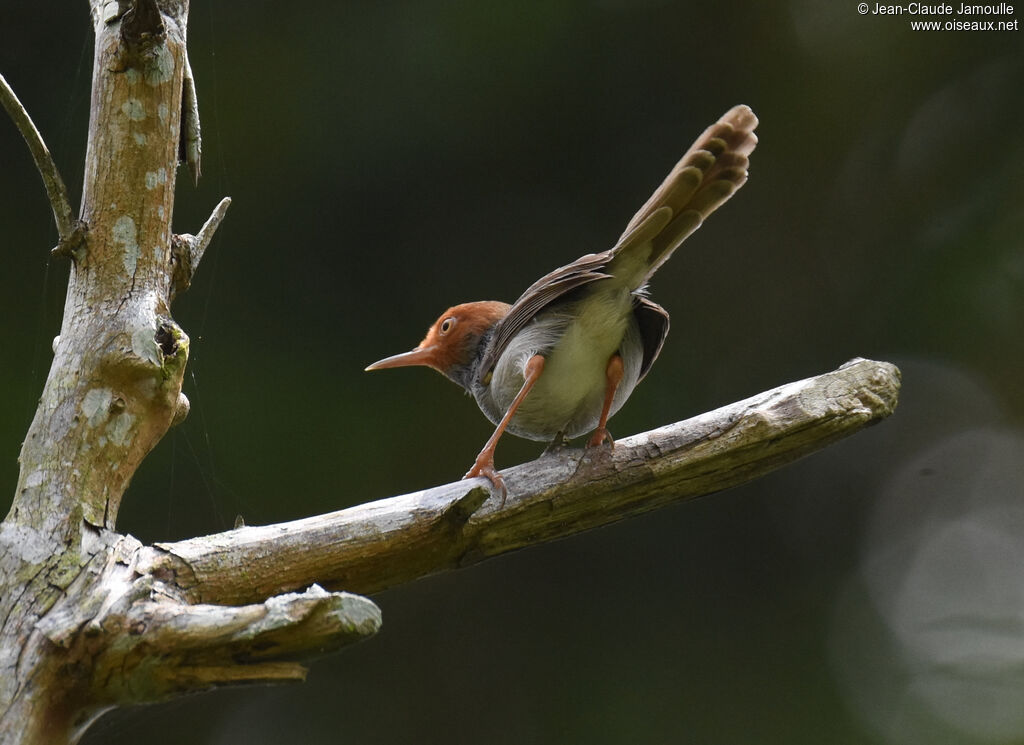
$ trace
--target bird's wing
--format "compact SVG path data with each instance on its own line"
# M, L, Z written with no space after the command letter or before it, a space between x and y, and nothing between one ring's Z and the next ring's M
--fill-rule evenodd
M479 367L479 374L481 378L491 371L512 338L542 310L567 293L588 283L609 277L602 270L610 257L607 251L599 254L589 254L544 276L528 288L512 306L506 316L498 323Z
M540 312L575 289L595 281L610 278L604 270L617 249L612 249L600 253L584 255L572 263L554 270L533 283L513 304L506 315L497 325L479 368L481 378L491 371L512 338ZM654 211L631 231L628 240L649 241L663 229L671 216L668 209Z
M637 304L633 311L639 327L643 348L643 357L639 375L638 382L643 379L658 356L669 330L670 322L669 313L662 307L644 296L637 296Z

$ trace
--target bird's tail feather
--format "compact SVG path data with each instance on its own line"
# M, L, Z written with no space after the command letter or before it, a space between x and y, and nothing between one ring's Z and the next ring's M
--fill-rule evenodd
M631 220L618 243L619 248L625 248L627 243L650 241L651 247L645 279L650 277L670 256L686 237L693 233L711 213L731 197L747 180L748 158L758 141L754 131L759 121L749 106L739 105L732 108L702 134L680 160L655 192Z

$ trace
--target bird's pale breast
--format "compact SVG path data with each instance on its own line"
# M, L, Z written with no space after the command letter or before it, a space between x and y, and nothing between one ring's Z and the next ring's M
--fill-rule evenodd
M629 292L618 283L610 280L605 287L596 287L581 300L551 309L541 314L516 335L497 363L488 391L490 401L480 401L481 407L492 421L498 422L522 386L525 363L537 353L545 357L544 371L508 426L508 431L527 439L550 441L561 431L568 437L575 437L593 430L598 422L606 390L606 369L612 354L621 353L625 363L625 376L616 393L612 408L613 414L625 401L637 383L642 356L642 347Z

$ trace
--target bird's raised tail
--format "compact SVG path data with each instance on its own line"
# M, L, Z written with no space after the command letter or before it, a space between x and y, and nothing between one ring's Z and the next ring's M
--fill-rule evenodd
M626 243L650 241L651 247L645 281L669 258L674 250L702 224L703 220L733 195L747 180L748 157L757 144L756 127L759 120L747 105L736 105L701 134L627 226L617 245L623 249Z

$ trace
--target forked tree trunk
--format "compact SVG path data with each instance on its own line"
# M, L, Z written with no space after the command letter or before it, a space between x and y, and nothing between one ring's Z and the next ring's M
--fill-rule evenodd
M24 742L65 742L84 722L79 713L96 711L87 693L98 633L53 639L38 624L60 613L74 613L78 605L104 602L95 592L94 578L110 570L120 538L113 531L122 495L140 462L166 432L182 405L181 384L188 353L188 338L172 319L172 219L182 110L187 1L140 3L119 16L119 3L96 1L92 7L96 36L88 143L80 218L85 228L77 246L68 246L72 264L61 329L48 379L20 456L21 471L13 506L2 528L2 573L30 574L21 594L0 599L3 640L0 662L0 740L13 742L20 727Z
M120 702L152 700L226 681L300 678L303 670L291 662L236 669L202 647L213 634L221 646L248 642L231 636L246 631L251 638L289 624L294 618L271 618L266 608L195 609L177 616L174 589L136 571L139 542L113 532L121 499L138 465L189 405L180 391L190 342L169 314L174 294L185 287L228 203L225 199L198 237L173 235L171 230L184 101L194 102L186 54L187 0L139 0L134 3L92 0L96 36L87 155L80 219L72 223L64 189L40 139L33 149L53 202L62 244L57 248L73 261L61 327L49 376L20 456L21 469L14 502L0 532L0 743L63 743L76 740L97 714ZM279 602L279 610L295 613L350 601L321 591ZM198 172L198 128L194 107L187 105L186 148L191 166ZM4 81L4 102L31 144L33 128ZM370 614L360 634L376 629L375 608L364 602ZM161 670L145 672L155 659L172 662Z
M187 285L229 202L225 198L197 236L171 233L179 151L198 176L198 120L185 46L188 0L91 0L96 37L85 183L79 219L74 220L60 178L32 124L1 76L3 102L29 142L51 197L63 252L72 262L63 321L46 385L20 455L20 474L12 509L0 527L0 745L57 745L74 741L106 709L237 683L302 680L306 670L293 660L371 636L380 626L380 610L364 597L320 588L372 591L747 481L889 415L896 405L900 373L890 365L860 360L820 377L794 383L682 423L621 441L612 454L582 460L574 450L508 471L509 497L501 505L479 486L456 484L267 529L244 528L215 536L149 547L114 530L122 496L139 463L189 407L180 390L189 349L188 335L171 319L170 303Z

